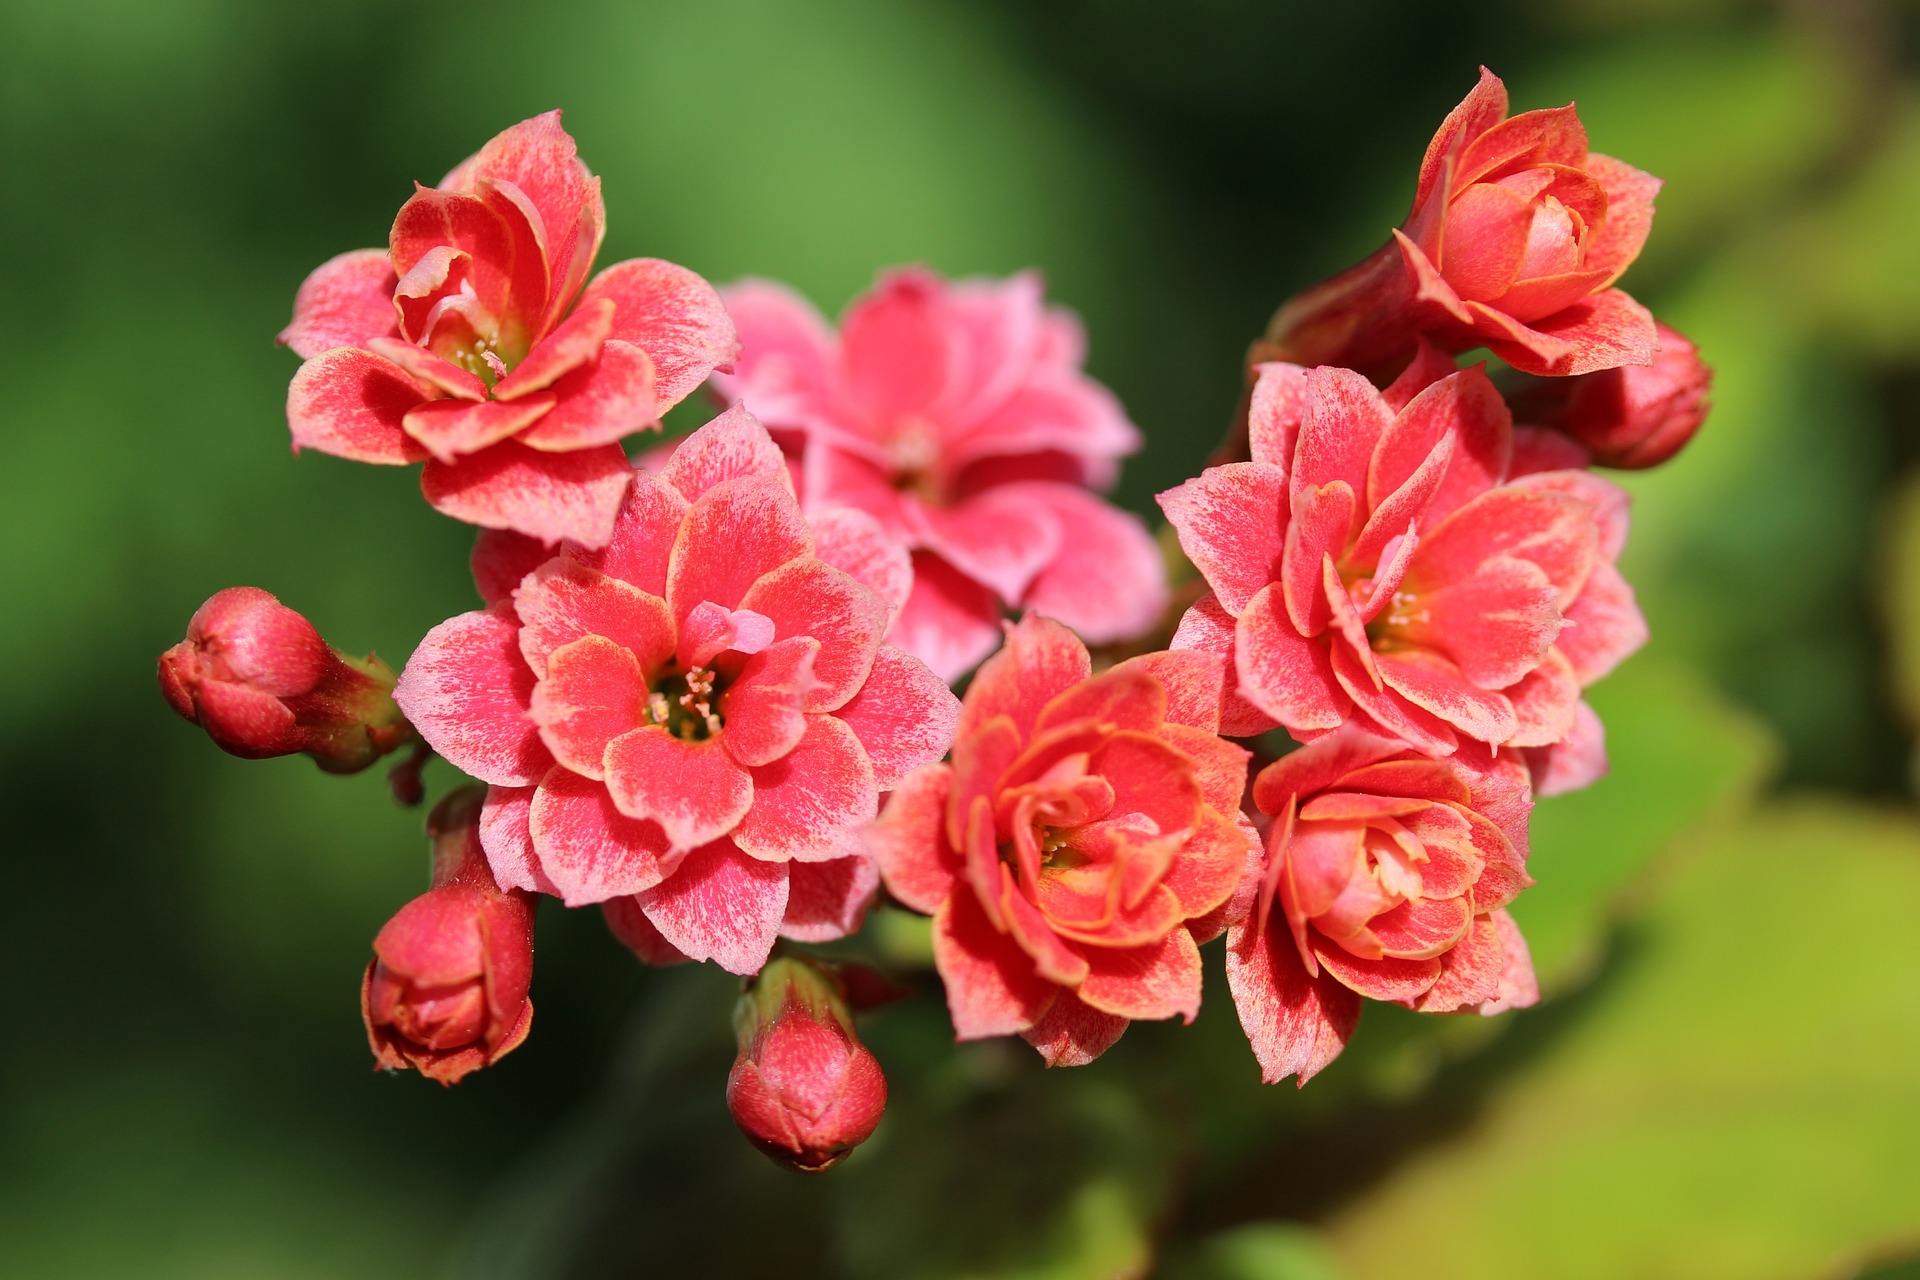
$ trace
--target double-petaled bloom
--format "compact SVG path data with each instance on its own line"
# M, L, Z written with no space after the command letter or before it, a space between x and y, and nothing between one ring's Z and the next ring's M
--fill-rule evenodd
M489 607L448 620L427 635L403 671L395 696L425 739L454 765L492 785L480 834L501 884L556 893L571 906L625 897L666 949L746 974L761 967L778 932L818 940L855 929L878 881L858 833L876 816L878 796L914 767L939 757L951 739L958 701L921 662L882 642L893 606L859 574L889 586L898 566L868 520L802 516L778 447L751 416L736 408L689 437L660 474L635 471L607 545L546 547L517 535L483 534L474 570Z
M1206 653L1161 653L1133 660L1091 678L1087 648L1063 625L1029 614L976 674L963 704L950 764L928 765L903 779L869 836L889 891L905 905L933 916L934 953L959 1039L1020 1033L1054 1066L1090 1062L1121 1036L1130 1020L1195 1016L1201 995L1200 941L1220 933L1226 906L1258 842L1238 814L1249 753L1215 736L1224 664Z
M433 847L432 888L403 907L379 932L362 987L362 1014L377 1065L389 1069L413 1068L447 1086L508 1054L526 1038L534 1011L528 995L532 975L534 899L532 894L498 886L477 837L483 792L471 786L452 793L436 807L427 824Z
M1252 461L1209 469L1159 499L1185 550L1212 588L1185 616L1173 645L1229 655L1235 678L1222 710L1223 733L1245 736L1279 723L1304 742L1354 722L1436 757L1475 741L1487 748L1555 748L1567 786L1591 779L1602 767L1597 722L1581 703L1581 691L1645 640L1645 624L1613 562L1626 535L1626 498L1618 488L1583 471L1551 470L1516 476L1514 435L1506 405L1480 368L1459 371L1424 347L1421 356L1384 395L1350 369L1264 365L1250 405Z
M1228 974L1239 1016L1269 1083L1296 1073L1301 1085L1340 1053L1357 1022L1363 996L1437 1014L1472 1009L1486 1015L1532 1004L1539 998L1526 943L1505 908L1526 885L1528 782L1526 769L1510 757L1429 759L1353 725L1284 756L1255 777L1253 799L1273 820L1250 911L1229 929Z
M469 523L594 546L606 543L631 471L618 441L648 427L734 356L735 333L716 292L696 273L654 258L623 261L588 279L605 227L599 180L588 172L554 111L506 129L433 188L420 187L395 218L388 248L348 252L316 268L298 291L293 320L280 339L305 360L289 390L288 413L294 444L358 461L399 465L425 460L422 492L442 512Z
M1659 180L1620 161L1588 151L1587 136L1573 105L1510 116L1502 81L1483 68L1477 86L1445 119L1425 153L1411 214L1389 243L1370 259L1292 299L1277 313L1254 358L1347 366L1375 373L1405 359L1419 333L1455 352L1484 345L1519 370L1558 377L1650 362L1659 343L1650 313L1613 284L1638 256L1650 229Z
M738 397L795 451L807 509L841 506L867 511L913 559L913 591L889 639L950 680L970 669L998 643L1004 609L1032 609L1058 618L1094 645L1138 636L1157 622L1165 601L1164 566L1142 522L1096 496L1117 474L1118 460L1139 448L1139 436L1110 392L1083 374L1084 338L1070 313L1045 306L1038 276L952 282L918 269L890 272L845 311L836 334L805 300L779 285L748 280L725 291L742 343L732 376L716 380L724 393Z

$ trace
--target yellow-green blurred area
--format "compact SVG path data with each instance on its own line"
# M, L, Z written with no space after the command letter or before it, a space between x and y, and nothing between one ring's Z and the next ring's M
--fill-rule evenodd
M1290 1280L1385 1277L1891 1277L1920 1275L1920 837L1908 770L1920 696L1920 6L1888 0L1572 0L1532 3L779 0L257 4L238 0L0 1L0 507L6 1010L0 1062L0 1274L10 1277L1063 1277ZM1627 479L1638 504L1627 563L1656 638L1593 695L1612 735L1613 776L1536 811L1532 890L1517 904L1549 998L1494 1021L1370 1009L1348 1054L1306 1089L1263 1086L1220 981L1193 1027L1140 1025L1096 1065L1048 1074L1022 1044L953 1047L934 983L867 1027L894 1087L889 1120L844 1168L812 1180L777 1171L736 1138L722 1106L732 980L708 967L644 972L589 913L542 908L532 1039L455 1090L371 1073L354 996L373 932L426 878L419 814L396 808L378 776L325 778L303 759L241 763L165 711L152 661L219 586L259 584L315 619L334 643L401 661L428 626L471 605L466 530L427 510L409 474L288 453L282 397L295 360L271 344L305 272L339 250L381 243L398 204L506 124L557 105L606 188L606 258L666 256L715 278L782 277L834 311L885 265L919 261L956 275L1037 267L1090 328L1092 370L1120 393L1149 440L1119 492L1136 509L1198 467L1232 414L1244 345L1284 296L1373 249L1403 214L1425 139L1485 62L1506 77L1517 108L1579 102L1595 146L1666 178L1650 248L1624 282L1719 368L1709 425L1672 465Z

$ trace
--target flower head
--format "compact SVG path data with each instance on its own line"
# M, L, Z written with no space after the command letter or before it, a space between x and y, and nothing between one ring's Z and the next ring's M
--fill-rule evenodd
M1458 371L1423 347L1424 355L1384 394L1349 369L1264 365L1249 413L1253 461L1214 468L1161 496L1160 503L1213 592L1190 610L1173 644L1231 655L1237 680L1222 709L1227 733L1252 733L1277 722L1305 741L1355 721L1437 757L1470 740L1490 746L1543 747L1565 742L1578 728L1581 690L1638 646L1647 634L1631 592L1612 565L1626 533L1626 499L1617 488L1583 471L1547 471L1515 477L1513 431L1505 404L1480 368Z
M902 782L870 835L888 888L901 903L934 916L934 949L960 1039L1019 1033L1053 1065L1089 1062L1119 1038L1130 1019L1196 1015L1202 985L1196 935L1209 938L1247 863L1254 836L1237 817L1249 753L1216 737L1221 665L1205 654L1154 654L1092 677L1085 645L1057 622L1032 614L1008 630L1006 645L983 665L967 691L950 763L920 768Z
M523 537L484 535L474 565L490 607L445 621L421 641L395 692L425 739L454 765L493 785L481 836L501 883L557 893L573 906L633 895L652 926L680 953L743 973L757 971L782 927L813 937L837 936L856 925L875 884L857 832L875 816L879 793L946 749L959 704L920 662L881 642L891 608L871 586L821 558L827 547L857 567L884 563L884 546L858 556L858 529L817 536L796 504L779 451L759 423L737 408L693 434L659 474L636 471L607 545L544 548Z
M500 888L490 871L477 834L483 791L464 787L442 800L428 820L428 831L434 847L433 887L400 910L379 932L362 987L363 1018L378 1066L390 1069L413 1068L447 1086L508 1054L526 1038L533 1014L528 994L532 969L533 895Z
M361 461L396 465L426 460L422 489L435 508L470 523L595 546L606 543L630 473L618 440L649 427L734 354L735 335L716 292L683 267L648 258L621 262L587 280L605 228L599 180L588 173L555 111L512 126L447 175L437 188L419 188L395 219L388 249L344 253L313 271L296 296L294 319L279 338L305 359L289 390L288 413L294 444Z
M1030 608L1058 618L1095 644L1139 635L1157 621L1165 595L1163 566L1142 523L1093 495L1115 479L1119 459L1139 448L1139 437L1110 393L1082 373L1084 339L1070 314L1044 305L1038 276L949 282L925 269L891 271L845 311L837 335L809 304L781 285L747 281L725 291L743 345L732 376L717 380L796 449L807 508L852 507L875 516L892 542L913 552L913 590L891 638L949 680L975 665L997 642L1003 608Z
M258 759L305 752L331 772L356 772L414 736L393 700L394 674L379 658L352 659L330 648L309 620L257 587L230 587L211 596L191 618L186 638L160 656L158 672L161 691L177 714L200 725L220 748L242 758Z
M1275 316L1257 357L1375 370L1410 355L1417 333L1456 351L1484 345L1522 372L1558 376L1650 362L1658 345L1650 313L1613 285L1638 255L1650 229L1659 180L1612 158L1589 152L1586 133L1573 106L1509 115L1505 85L1484 67L1475 89L1443 121L1422 162L1412 213L1387 246L1364 263L1296 297Z
M1427 1013L1474 1008L1485 1015L1535 1003L1538 994L1526 945L1505 907L1530 881L1525 871L1529 798L1526 769L1512 760L1429 759L1352 725L1282 758L1262 771L1252 786L1255 802L1273 821L1251 911L1229 930L1228 974L1241 1021L1269 1083L1297 1073L1301 1085L1339 1054L1358 1019L1361 997L1393 1001Z
M887 1085L877 1060L856 1036L848 998L837 977L811 961L789 957L773 960L737 1001L734 1017L738 1054L727 1081L727 1103L736 1123L753 1144L774 1159L802 1172L822 1172L872 1135L886 1109Z

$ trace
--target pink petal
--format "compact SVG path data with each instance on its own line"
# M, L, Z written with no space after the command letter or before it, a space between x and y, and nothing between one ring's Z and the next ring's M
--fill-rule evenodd
M796 636L776 643L747 662L731 687L724 693L721 708L725 721L723 740L734 760L747 767L766 765L790 752L806 732L808 719L801 708L817 682L812 672L821 646L813 638Z
M429 350L411 342L396 338L374 338L366 344L369 350L398 366L423 385L451 397L470 402L482 402L488 399L487 386L480 378Z
M707 666L720 654L730 651L745 655L758 654L774 640L774 627L771 619L747 609L730 610L709 601L703 601L692 610L682 622L677 653L680 663L686 667Z
M1514 480L1516 486L1527 490L1568 494L1586 504L1592 512L1598 529L1599 552L1603 560L1616 561L1624 551L1630 528L1631 497L1618 485L1584 468L1585 460L1552 470L1541 468Z
M846 396L875 435L883 428L927 411L946 393L953 370L950 323L942 281L925 270L909 269L886 273L874 290L853 303L842 318L842 365Z
M583 303L560 324L535 343L518 365L495 385L492 395L499 400L512 400L553 386L565 376L599 356L611 333L614 307L610 300L600 299Z
M1292 465L1300 428L1306 412L1308 389L1303 366L1281 362L1269 362L1257 366L1258 375L1249 404L1249 441L1252 460L1288 471Z
M1437 347L1423 335L1417 338L1416 354L1411 362L1382 393L1383 398L1396 414L1402 412L1413 399L1433 384L1458 372L1454 357Z
M948 854L942 831L953 771L944 764L926 764L899 781L877 822L866 829L864 836L892 895L913 910L933 915L953 892L957 883L957 860Z
M1300 1087L1335 1059L1352 1035L1360 1014L1360 997L1326 973L1310 978L1291 938L1283 928L1257 929L1247 922L1228 930L1227 974L1238 1016L1268 1084L1294 1074Z
M1166 713L1166 690L1142 667L1116 667L1072 686L1049 700L1036 719L1032 730L1036 738L1053 729L1087 720L1115 728L1154 733L1162 727Z
M819 409L830 379L837 340L812 304L784 285L762 279L746 279L724 288L721 295L737 329L741 348L732 374L716 374L713 384L727 400L745 400L764 421L803 427Z
M1251 845L1258 845L1230 815L1238 809L1222 811L1209 805L1174 859L1161 885L1177 899L1181 913L1189 920L1209 914L1227 902L1244 876Z
M867 513L850 507L836 507L810 512L808 522L814 538L816 558L846 573L885 599L895 617L904 606L913 588L912 560L904 546L887 536L879 521Z
M789 868L746 856L723 839L692 852L665 882L640 894L642 910L667 941L694 961L710 959L729 972L744 975L756 973L767 961L787 906L789 891Z
M1286 531L1286 544L1281 583L1288 618L1299 635L1310 638L1324 631L1330 620L1328 597L1324 585L1325 568L1344 555L1357 511L1355 493L1341 480L1322 487L1299 490L1293 500L1294 517Z
M1513 434L1514 455L1509 474L1515 480L1535 473L1584 468L1592 463L1592 453L1581 443L1555 429L1527 426L1515 426Z
M1582 701L1577 705L1572 729L1565 738L1551 746L1527 750L1525 754L1531 773L1534 793L1542 798L1584 789L1608 773L1604 726L1588 703Z
M993 589L1008 604L1018 600L1035 574L1052 559L1062 543L1063 531L1053 512L1003 488L982 492L954 506L942 507L908 497L902 508L917 543L941 557L965 575Z
M548 452L569 452L612 443L640 430L659 430L659 413L653 390L653 369L644 352L629 344L612 339L604 344L593 361L565 373L552 385L553 407L518 438L529 447Z
M606 788L620 812L634 819L649 819L661 825L673 849L682 850L703 846L734 830L756 801L753 777L733 760L718 738L695 742L676 738L659 725L644 725L609 743L605 751Z
M1518 726L1511 704L1503 695L1475 687L1447 660L1415 649L1401 653L1376 655L1376 662L1385 685L1411 703L1477 740L1495 745L1507 740Z
M1166 696L1165 718L1168 723L1195 728L1209 734L1218 734L1221 708L1225 693L1229 664L1225 655L1200 650L1187 649L1157 651L1137 656L1119 664L1114 670L1138 670L1144 672L1160 685Z
M394 300L401 313L401 335L414 343L428 340L432 303L450 283L450 270L462 272L462 288L489 317L504 316L513 277L514 250L508 224L477 195L417 187L414 195L401 208L390 231L389 246L393 268L399 277Z
M1395 416L1368 379L1350 370L1325 366L1307 372L1308 399L1289 482L1295 504L1303 492L1342 481L1353 495L1366 495L1368 466L1373 451Z
M1495 554L1481 563L1470 577L1455 580L1436 590L1423 592L1409 618L1389 612L1387 632L1395 646L1402 644L1434 649L1452 659L1466 679L1486 690L1509 686L1538 666L1562 629L1558 590L1536 563L1511 556Z
M922 660L942 681L956 681L994 650L1000 639L1001 608L992 592L927 552L917 552L912 555L913 585L909 597L887 634L887 639L904 651Z
M1063 990L1036 1023L1019 1033L1039 1052L1049 1067L1078 1066L1091 1062L1117 1042L1129 1025L1128 1019L1094 1009L1071 992Z
M1650 634L1631 587L1610 561L1599 561L1567 613L1567 628L1558 635L1555 646L1568 660L1583 687L1605 676L1646 642Z
M513 593L514 610L522 625L518 642L522 655L538 677L546 675L548 658L555 650L588 635L603 637L631 653L641 673L652 673L674 652L675 630L664 601L562 554L543 562L530 572Z
M1608 196L1605 219L1589 235L1583 256L1584 266L1609 270L1614 280L1636 259L1651 229L1654 199L1662 185L1661 180L1611 157L1594 153L1587 158L1585 169L1588 175L1597 180Z
M665 938L646 916L636 896L626 896L606 900L601 906L604 920L616 939L646 965L657 967L667 967L691 962L689 958Z
M1078 988L1078 996L1093 1008L1132 1019L1158 1019L1179 1015L1189 1024L1198 1013L1201 995L1202 967L1197 945L1185 928L1174 928L1156 945L1121 949L1086 947L1090 971Z
M722 482L750 477L771 476L786 477L787 471L784 456L763 425L744 406L735 404L681 441L659 474L691 503Z
M1487 914L1474 917L1469 929L1458 943L1441 956L1442 972L1431 989L1418 999L1414 1007L1423 1012L1450 1013L1469 1005L1479 1005L1498 996L1504 958L1499 929Z
M555 404L551 394L542 392L514 401L484 401L475 403L443 397L411 409L403 418L403 429L442 463L450 463L514 436L543 417Z
M1465 898L1424 898L1404 903L1372 918L1368 927L1389 957L1418 960L1440 956L1466 935L1472 921L1472 908Z
M1074 371L1038 373L1006 395L986 416L949 432L943 441L944 461L954 468L988 459L1054 451L1077 461L1079 478L1088 483L1108 484L1109 460L1136 452L1141 440L1118 400L1106 388ZM991 398L994 392L973 386L975 402ZM969 387L960 381L955 390Z
M1339 727L1351 704L1335 681L1326 645L1300 637L1281 603L1281 589L1277 583L1262 590L1248 602L1237 623L1234 640L1238 693L1260 710L1293 730L1322 731Z
M1494 998L1481 1004L1479 1011L1482 1015L1491 1016L1510 1009L1530 1007L1538 1003L1540 994L1528 947L1517 925L1506 910L1496 910L1490 914L1499 933L1502 953L1502 965L1497 992Z
M1527 250L1529 230L1534 218L1534 203L1524 195L1490 182L1468 186L1454 198L1448 211L1439 266L1448 284L1463 298L1488 301L1500 298L1513 284Z
M489 788L478 825L479 838L495 880L501 887L558 895L560 891L548 878L541 867L530 830L531 805L536 792L534 787L496 787Z
M287 413L295 450L311 448L346 459L385 465L402 465L426 458L426 450L405 433L402 424L407 413L427 400L429 391L389 361L357 347L328 350L304 363L296 373L288 390Z
M995 930L971 893L957 893L943 902L934 917L933 938L935 964L945 984L948 1005L958 1041L1022 1032L1043 1017L1059 989L1035 974L1032 961L1009 938Z
M836 443L844 437L817 430L806 438L801 471L809 507L817 509L841 505L865 511L879 521L889 537L910 546L916 535L906 520L902 493L895 487L892 469Z
M605 786L557 767L542 780L530 807L530 830L542 873L568 906L578 906L641 892L670 876L679 861L658 824L626 817L615 808Z
M1060 546L1028 586L1021 605L1064 622L1090 644L1098 645L1136 638L1152 628L1165 612L1168 595L1164 557L1142 520L1129 512L1122 511L1083 489L1065 485L1033 482L1005 485L1001 491L1050 511L1063 531Z
M960 712L960 702L947 687L922 661L884 643L876 653L874 664L860 691L835 713L856 735L873 765L876 784L882 792L893 789L913 769L942 758L952 744Z
M752 807L741 820L733 838L744 852L771 861L820 861L844 855L858 848L857 831L877 816L879 793L872 765L850 727L831 715L812 715L799 742L778 760L752 770Z
M770 618L779 637L810 636L821 644L814 666L815 687L806 700L808 712L838 710L857 692L868 677L887 624L887 602L848 575L806 555L763 575L747 592L740 605Z
M1253 783L1253 799L1262 812L1273 816L1282 812L1294 796L1305 797L1332 788L1351 772L1386 759L1403 750L1403 745L1392 739L1370 733L1358 725L1350 724L1276 760L1261 771Z
M1432 528L1464 503L1503 481L1510 471L1513 447L1511 415L1504 400L1481 367L1457 371L1419 394L1407 406L1401 417L1416 435L1442 429L1455 436L1455 448L1443 480L1426 506L1421 528Z
M1502 337L1484 333L1488 347L1521 372L1551 376L1571 376L1614 367L1649 364L1658 348L1658 338L1650 312L1618 288L1601 291L1559 312Z
M676 489L652 473L636 472L617 512L611 539L598 549L573 551L576 558L649 594L664 598L672 548L689 505Z
M795 941L814 943L833 941L858 932L879 887L878 866L871 857L853 856L822 862L795 862L789 864L789 896L779 935Z
M1598 559L1598 533L1591 506L1571 495L1533 486L1510 484L1487 492L1465 504L1423 538L1404 579L1405 588L1420 595L1446 584L1468 580L1492 557L1505 555L1537 564L1560 593L1559 607L1571 604Z
M562 765L588 778L602 780L604 756L609 743L642 725L648 689L646 676L631 650L599 635L587 635L554 650L545 659L546 673L534 689L528 716L539 726L541 739Z
M537 782L551 766L551 757L526 713L535 679L519 653L515 623L492 611L475 611L447 620L429 631L405 666L394 692L395 700L421 735L449 763L480 780L500 786L524 786Z
M1158 496L1158 502L1178 534L1182 548L1201 573L1227 612L1236 617L1258 591L1280 579L1286 542L1288 513L1288 476L1285 470L1267 463L1243 463L1207 469L1202 475Z
M617 306L611 337L636 345L650 357L656 373L655 392L660 412L670 409L703 383L717 368L730 364L739 348L736 332L718 293L706 280L688 269L658 259L634 259L615 264L600 273L587 286L581 300L582 307L599 298L611 298Z
M482 530L477 537L470 558L470 567L478 592L489 607L504 602L510 606L512 595L527 575L553 557L555 550L537 539L506 530Z
M1157 735L1189 758L1206 803L1223 814L1238 813L1246 787L1248 768L1252 753L1209 732L1170 721L1157 727Z
M1422 162L1410 226L1430 207L1444 210L1450 182L1464 181L1464 176L1458 172L1463 159L1474 142L1503 121L1507 117L1508 100L1504 85L1496 75L1482 67L1475 87L1447 116L1431 140Z
M513 441L506 441L450 464L431 460L422 472L422 490L431 506L454 518L486 527L512 529L550 543L568 539L590 548L605 545L611 537L616 515L633 475L622 451L615 445L561 454L540 453Z
M1276 721L1239 694L1235 638L1236 622L1221 606L1213 594L1209 591L1185 612L1170 643L1172 652L1191 651L1217 655L1223 660L1223 691L1217 732L1229 737L1249 737L1277 727ZM1170 716L1181 699L1170 686Z
M1004 648L983 664L975 676L962 707L956 733L958 739L972 738L988 721L1005 714L1022 742L1030 736L1042 711L1054 697L1090 675L1091 662L1085 646L1073 633L1051 619L1031 614L1007 628Z
M1373 960L1358 958L1316 933L1310 936L1313 953L1323 969L1352 990L1374 999L1400 1001L1414 1001L1433 986L1440 973L1441 965L1437 959L1412 960L1389 957Z
M710 602L728 609L746 607L775 618L777 634L783 638L809 632L786 624L775 610L744 602L754 587L776 569L804 556L806 565L819 565L811 556L811 538L797 503L782 476L752 476L724 482L707 491L689 510L675 544L668 576L666 597L675 619L685 619L699 603Z
M1515 708L1516 729L1505 745L1516 747L1541 747L1560 741L1572 731L1580 698L1580 683L1570 664L1556 646L1547 651L1539 665L1518 682L1501 690Z
M276 338L305 360L339 347L364 347L369 339L397 334L397 315L392 301L397 279L385 249L362 249L340 254L318 267L303 281L295 297L293 320Z
M1372 726L1385 735L1399 738L1415 749L1430 756L1448 755L1458 747L1458 739L1448 722L1398 693L1386 678L1385 655L1374 654L1372 669L1364 668L1348 646L1339 643L1331 646L1332 670L1340 689L1352 700ZM1380 676L1384 687L1375 687L1373 677Z

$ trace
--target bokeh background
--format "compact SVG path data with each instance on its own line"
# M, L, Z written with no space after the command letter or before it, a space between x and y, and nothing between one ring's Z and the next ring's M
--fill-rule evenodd
M1292 1280L1379 1277L1913 1277L1920 1267L1920 835L1909 764L1920 711L1920 7L1891 0L1603 0L1465 5L1269 0L655 1L0 1L0 549L0 861L9 893L0 936L0 1275L25 1277L1120 1276ZM1093 371L1119 391L1149 439L1119 492L1135 508L1197 468L1231 415L1242 348L1284 296L1371 250L1403 214L1425 139L1485 62L1506 77L1518 108L1579 101L1595 145L1667 178L1651 246L1624 282L1719 366L1713 419L1677 462L1629 481L1638 501L1628 562L1656 640L1596 692L1615 750L1610 780L1538 808L1533 889L1517 905L1550 998L1503 1020L1421 1019L1374 1007L1346 1056L1305 1091L1263 1087L1220 983L1193 1028L1141 1025L1095 1066L1047 1075L1023 1045L950 1046L933 984L868 1027L895 1087L887 1124L842 1171L811 1181L776 1171L731 1134L722 1104L731 980L711 970L642 971L589 912L542 911L532 1040L456 1090L370 1073L354 993L373 932L426 881L419 813L394 807L379 776L324 778L304 760L230 760L164 710L152 662L217 587L261 584L317 620L334 643L402 660L429 625L471 605L466 530L430 513L407 474L288 454L281 398L295 360L271 345L304 272L341 249L380 243L400 202L506 124L557 105L604 183L611 224L603 260L662 255L721 280L772 274L835 310L887 263L996 274L1036 265L1090 327ZM910 959L911 929L882 919L878 943Z

